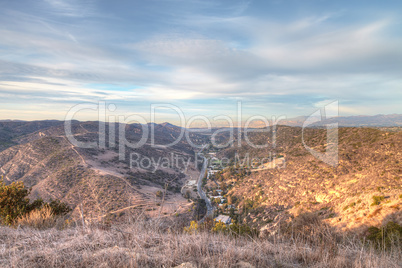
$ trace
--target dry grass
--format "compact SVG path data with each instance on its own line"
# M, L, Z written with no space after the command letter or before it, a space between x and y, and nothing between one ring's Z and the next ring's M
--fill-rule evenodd
M183 233L182 228L178 223L170 222L137 220L132 222L109 227L91 226L84 228L77 226L62 230L55 229L39 230L28 228L15 229L6 227L0 227L0 267L173 267L188 262L197 267L241 267L240 263L247 263L255 267L400 267L402 259L400 248L389 252L379 252L365 246L358 240L345 238L336 244L336 250L333 242L325 244L325 237L316 236L321 242L312 242L311 237L307 239L300 234L291 239L283 235L277 235L268 239L253 239L245 237L238 238L205 232L199 232L191 235Z
M39 209L36 209L24 215L16 220L16 224L17 226L26 227L31 227L37 229L45 229L50 228L55 226L57 219L53 214L53 212L51 208L47 206L45 206Z

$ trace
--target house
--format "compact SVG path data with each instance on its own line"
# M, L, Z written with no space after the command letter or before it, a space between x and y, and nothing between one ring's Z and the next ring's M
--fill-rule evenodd
M231 219L230 216L223 215L219 215L219 216L214 219L214 220L218 222L220 221L225 224L228 225L232 224L231 223Z

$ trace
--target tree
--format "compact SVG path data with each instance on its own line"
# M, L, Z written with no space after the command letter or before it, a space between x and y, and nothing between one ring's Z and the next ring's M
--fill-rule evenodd
M64 203L59 200L50 200L50 202L48 203L44 203L43 207L44 206L47 206L51 208L52 210L54 215L64 215L70 212L71 210L71 209L68 205ZM36 199L34 202L37 201Z
M229 216L233 219L237 218L236 217L235 210L234 208L230 208L229 211Z
M204 199L196 199L194 203L194 215L197 220L199 220L205 215L207 211L207 207Z
M246 224L240 224L234 223L232 220L232 224L228 225L225 224L219 220L220 221L215 221L215 223L212 229L212 232L218 233L222 233L237 236L241 236L258 237L259 233L258 229L252 228Z
M163 196L163 192L159 190L158 190L155 195L157 196L155 197L162 198Z
M25 214L27 211L29 203L29 199L26 197L29 195L30 191L24 187L23 182L14 182L9 185L5 185L5 184L1 178L0 183L0 219L2 223L7 225L11 225L15 219Z
M221 182L220 185L221 190L225 191L227 186L225 182Z
M232 205L230 204L236 204L237 200L237 197L235 196L230 195L227 197L228 203L228 204Z
M30 189L25 188L23 182L14 182L7 186L1 178L0 180L0 223L7 225L12 225L17 218L21 217L30 212L36 209L40 209L46 206L50 208L54 216L60 215L64 215L71 211L71 210L66 204L61 202L58 200L52 200L48 203L44 202L41 198L34 200L31 204L28 196L30 193Z
M214 203L218 204L217 205L221 204L221 199L219 198L214 198Z
M190 199L191 198L191 194L190 190L187 190L184 195L184 196L186 199Z

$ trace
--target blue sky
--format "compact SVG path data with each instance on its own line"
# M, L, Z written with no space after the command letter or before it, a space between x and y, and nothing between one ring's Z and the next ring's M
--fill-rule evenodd
M117 108L114 113L123 115L138 114L149 119L150 104L169 103L181 108L186 117L201 115L211 117L223 114L231 116L236 114L237 103L241 100L244 117L257 114L269 117L283 115L289 118L312 113L319 107L335 100L339 101L341 115L365 115L402 113L402 2L394 0L386 1L335 1L315 0L295 1L275 0L257 1L229 0L225 1L177 0L118 1L94 0L52 0L20 1L2 0L0 6L0 119L64 119L67 112L72 106L81 103L104 101L115 104ZM175 121L174 113L161 110L156 121ZM76 115L79 120L96 120L96 112L84 111Z

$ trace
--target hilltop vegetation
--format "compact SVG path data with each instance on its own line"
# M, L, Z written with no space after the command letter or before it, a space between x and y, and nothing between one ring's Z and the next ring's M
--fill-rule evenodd
M402 260L400 244L391 246L387 251L379 250L353 236L336 235L332 230L315 218L307 217L299 218L297 232L289 232L283 235L275 235L268 239L264 238L251 238L247 236L233 236L229 233L215 232L198 230L190 233L184 232L180 221L156 219L152 220L145 220L136 214L119 225L106 226L102 225L96 225L71 227L61 230L54 229L40 230L25 228L16 230L5 227L0 228L0 243L5 247L0 253L0 265L4 267L147 267L333 267L397 267Z
M52 200L48 203L43 201L42 199L38 199L31 201L28 197L30 189L25 188L23 182L14 182L9 185L4 184L3 180L0 180L0 224L7 225L19 225L22 220L27 219L32 215L40 213L46 209L51 215L55 217L64 215L70 212L71 210L66 204L62 203L58 200Z

